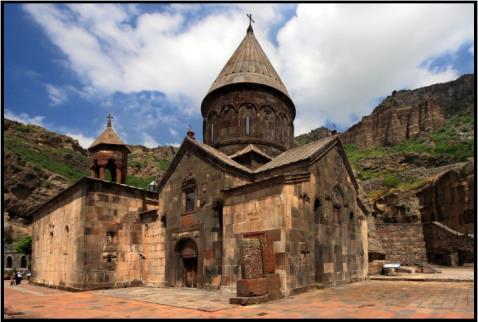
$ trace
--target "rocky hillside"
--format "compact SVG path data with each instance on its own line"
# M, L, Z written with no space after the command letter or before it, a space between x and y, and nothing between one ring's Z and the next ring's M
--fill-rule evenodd
M441 84L437 84L417 89L395 91L374 109L371 115L363 117L361 121L353 126L340 136L345 144L355 144L361 148L369 148L375 146L392 146L411 139L420 139L425 138L433 131L441 127L447 119L455 115L473 113L475 108L474 103L475 90L474 85L474 74L467 74L453 81Z
M77 141L67 136L52 132L35 125L25 125L12 120L4 119L4 144L3 148L4 154L3 162L4 180L4 211L9 214L5 219L5 231L7 239L16 239L21 226L28 225L30 221L26 214L40 204L52 197L83 176L88 175L87 166L88 152L79 145ZM127 184L144 188L153 180L159 181L162 175L177 151L174 147L167 146L150 149L139 145L128 145L132 152L129 156L129 162Z
M308 133L300 135L296 137L295 136L295 141L296 145L302 145L310 143L332 135L332 134L336 132L325 127L320 127L313 130Z

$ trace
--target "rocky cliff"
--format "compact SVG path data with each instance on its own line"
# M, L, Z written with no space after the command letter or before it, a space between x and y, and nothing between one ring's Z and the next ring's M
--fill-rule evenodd
M441 84L437 84L417 89L395 91L377 106L371 115L363 117L361 121L350 128L340 136L344 144L355 144L359 147L366 148L377 146L389 146L401 143L406 140L420 138L441 127L447 119L456 114L469 112L473 113L475 108L474 103L474 74L460 76L457 80Z
M302 145L310 143L327 137L332 135L337 132L335 130L331 130L325 127L320 127L313 130L308 133L300 135L296 137L295 136L295 141L296 145Z
M429 171L422 173L426 183L414 189L392 189L388 192L371 200L373 216L377 224L388 223L429 223L437 221L457 231L464 233L474 233L475 200L474 177L475 161L471 160L445 168L441 171Z

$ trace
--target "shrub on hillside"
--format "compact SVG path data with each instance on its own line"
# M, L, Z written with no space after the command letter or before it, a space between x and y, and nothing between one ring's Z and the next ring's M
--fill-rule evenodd
M400 182L400 180L396 177L393 175L387 175L383 180L383 185L388 188L395 188L399 186Z

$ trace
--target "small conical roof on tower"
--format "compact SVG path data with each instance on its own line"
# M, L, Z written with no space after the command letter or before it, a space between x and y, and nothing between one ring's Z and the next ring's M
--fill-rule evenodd
M129 151L128 147L126 145L116 133L112 128L111 124L111 120L112 116L108 114L108 120L106 129L103 131L89 147L88 150L90 150L95 147L101 144L114 145L118 145L123 146Z
M208 94L221 87L233 84L242 83L254 83L269 86L278 90L287 96L289 96L286 88L255 37L251 26L248 27L246 35L209 89Z

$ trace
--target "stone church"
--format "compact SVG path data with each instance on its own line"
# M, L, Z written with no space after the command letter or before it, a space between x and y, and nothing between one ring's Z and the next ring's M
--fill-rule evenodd
M192 287L227 290L241 298L278 298L315 288L332 286L364 279L367 274L367 211L358 197L358 186L337 134L300 147L294 147L294 120L297 110L286 88L249 27L244 38L211 86L201 104L204 143L197 140L193 131L189 131L171 164L154 191L147 191L125 185L128 148L114 132L110 124L89 149L91 177L85 177L34 211L33 235L32 280L40 284L80 290L97 288L141 285L152 286ZM111 181L106 180L105 172L110 174Z

